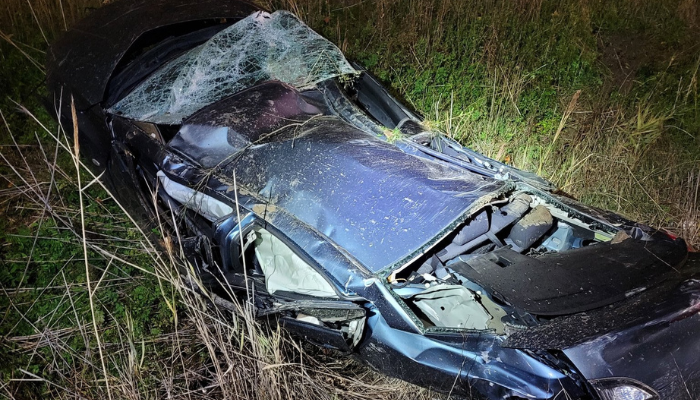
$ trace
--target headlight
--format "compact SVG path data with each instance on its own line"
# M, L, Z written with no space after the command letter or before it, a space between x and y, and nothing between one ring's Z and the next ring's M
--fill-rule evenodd
M659 400L658 394L652 389L646 385L633 379L625 378L606 378L604 379L592 380L591 383L602 400Z

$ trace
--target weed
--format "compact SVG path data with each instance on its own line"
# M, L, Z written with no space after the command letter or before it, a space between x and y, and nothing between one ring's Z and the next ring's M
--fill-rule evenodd
M383 130L383 134L386 139L388 143L394 143L404 137L400 130L395 128L396 129L385 129Z

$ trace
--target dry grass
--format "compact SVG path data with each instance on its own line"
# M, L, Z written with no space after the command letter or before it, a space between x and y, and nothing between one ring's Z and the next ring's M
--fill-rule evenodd
M44 41L48 42L59 33L66 30L76 21L83 17L91 10L101 6L103 2L99 0L5 0L0 8L0 19L1 23L0 30L7 34L13 34L23 39L34 30L38 30Z
M585 105L567 109L553 138L544 148L544 155L538 159L532 156L532 150L543 148L532 136L516 135L509 141L495 141L479 133L495 128L495 120L474 125L469 115L453 110L442 112L432 123L486 155L510 163L519 168L534 171L539 170L563 190L590 204L620 213L634 220L642 221L653 226L666 229L684 238L695 247L700 246L698 181L700 159L683 159L677 146L664 137L665 124L673 118L667 115L656 115L648 109L642 109L630 116L621 108L600 111L586 110ZM576 102L572 99L569 107Z

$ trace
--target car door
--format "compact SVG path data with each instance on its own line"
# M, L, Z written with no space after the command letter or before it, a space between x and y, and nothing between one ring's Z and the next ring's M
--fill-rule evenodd
M295 335L322 347L349 352L362 340L365 322L365 308L342 297L320 267L304 252L282 233L251 213L241 219L241 224L236 224L237 218L233 215L218 224L215 240L219 245L226 283L238 294L246 295L248 300L255 305L257 316L261 318L274 318L283 327Z

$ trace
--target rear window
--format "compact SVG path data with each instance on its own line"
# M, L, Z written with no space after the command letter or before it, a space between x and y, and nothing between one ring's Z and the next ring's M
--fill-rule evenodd
M160 124L178 124L198 110L223 98L266 80L279 80L300 89L312 88L318 82L338 76L356 73L336 46L316 33L289 12L279 11L272 14L257 12L221 31L207 41L168 63L140 84L129 94L111 108L110 112L132 119Z

